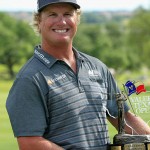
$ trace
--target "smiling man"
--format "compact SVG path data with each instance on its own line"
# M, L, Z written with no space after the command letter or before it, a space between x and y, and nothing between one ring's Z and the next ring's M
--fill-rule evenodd
M118 116L116 100L113 96L114 91L119 91L113 78L107 67L99 60L95 58L80 52L72 47L73 39L77 31L77 27L80 20L80 7L75 0L38 0L38 10L34 17L35 25L41 37L41 44L35 47L34 54L30 60L25 64L18 74L8 96L6 105L14 133L19 145L19 150L103 150L107 150L108 146L110 142L109 139L107 123L107 118L117 129L118 125L116 117ZM125 130L126 133L144 134L150 134L150 128L139 118L130 113L126 103L124 103L126 121L130 126L126 125Z

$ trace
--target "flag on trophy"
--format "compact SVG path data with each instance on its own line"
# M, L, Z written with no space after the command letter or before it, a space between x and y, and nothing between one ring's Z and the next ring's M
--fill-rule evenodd
M146 91L145 87L143 83L138 85L137 87L136 85L134 84L138 82L133 82L129 80L130 81L127 81L124 85L126 88L128 93L128 97L129 96L134 93L138 94L137 95L141 93L142 92L146 92Z

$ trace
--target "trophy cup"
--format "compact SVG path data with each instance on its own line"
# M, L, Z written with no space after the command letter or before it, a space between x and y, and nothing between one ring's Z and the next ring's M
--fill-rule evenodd
M113 150L150 150L150 135L135 135L125 134L125 130L124 129L125 125L124 108L124 103L127 99L131 105L133 111L136 116L137 112L139 116L139 114L149 113L150 115L150 96L149 92L146 92L146 90L144 86L144 84L141 84L136 87L134 84L138 82L127 81L126 84L123 84L124 90L122 93L117 93L115 94L117 102L118 108L118 134L115 135L113 139L113 144L112 144L110 149ZM144 91L144 95L140 96L137 94L143 93ZM130 97L133 93L138 95ZM150 120L148 121L147 119L147 123L150 123ZM135 105L133 110L133 103ZM136 109L136 111L135 113L134 109ZM148 118L150 119L150 117Z

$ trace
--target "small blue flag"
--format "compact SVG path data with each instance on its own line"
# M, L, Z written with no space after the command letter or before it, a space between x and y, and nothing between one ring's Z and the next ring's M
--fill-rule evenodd
M125 83L125 85L127 88L128 92L128 96L129 96L134 93L136 92L136 86L132 83L134 82L128 81Z

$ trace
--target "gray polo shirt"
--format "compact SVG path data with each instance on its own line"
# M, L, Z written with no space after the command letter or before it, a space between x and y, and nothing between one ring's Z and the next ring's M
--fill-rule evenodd
M98 150L101 148L106 149L106 146L109 142L109 138L106 117L107 114L117 117L117 110L116 101L114 98L114 93L118 91L114 80L107 68L102 62L95 58L79 52L73 48L77 61L77 73L75 74L69 66L65 62L56 59L46 53L37 46L35 50L33 57L28 61L18 74L9 94L6 104L15 137L24 136L41 136L69 150ZM128 111L128 107L125 103L125 110Z

